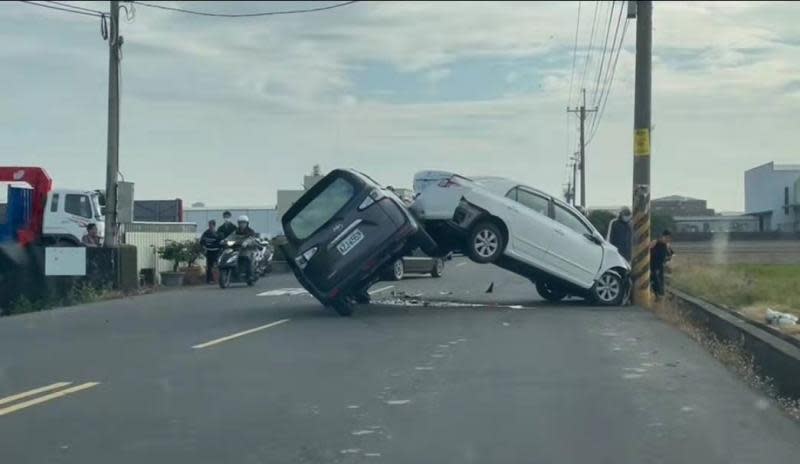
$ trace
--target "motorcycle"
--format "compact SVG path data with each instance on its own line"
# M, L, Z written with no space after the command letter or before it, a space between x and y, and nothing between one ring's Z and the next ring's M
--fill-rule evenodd
M247 237L238 239L227 239L222 241L222 251L218 260L219 280L219 286L223 289L229 287L232 282L243 282L252 287L261 275L260 270L263 266L264 256L263 248L258 239L253 237Z
M259 237L257 240L258 242L258 246L254 252L254 256L256 264L256 272L260 277L264 277L268 273L272 272L272 264L274 252L272 245L268 239Z

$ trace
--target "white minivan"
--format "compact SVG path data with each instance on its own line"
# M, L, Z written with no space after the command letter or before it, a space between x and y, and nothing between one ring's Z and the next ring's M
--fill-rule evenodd
M567 204L539 190L508 179L496 177L481 177L469 178L452 173L439 172L436 182L427 170L424 177L428 182L417 195L411 210L443 248L465 252L472 260L481 263L492 263L535 281L538 293L547 300L558 301L569 295L585 297L604 305L619 305L626 299L629 289L630 266L613 245L609 243L579 211Z

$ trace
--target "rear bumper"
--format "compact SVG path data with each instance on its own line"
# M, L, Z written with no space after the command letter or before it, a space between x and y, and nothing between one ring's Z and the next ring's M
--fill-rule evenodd
M347 296L378 279L380 270L401 255L408 241L418 229L413 222L408 222L399 229L379 248L375 250L358 270L345 277L333 288L329 291L325 292L316 287L294 260L294 255L286 253L287 263L302 286L323 305L327 305L340 298Z

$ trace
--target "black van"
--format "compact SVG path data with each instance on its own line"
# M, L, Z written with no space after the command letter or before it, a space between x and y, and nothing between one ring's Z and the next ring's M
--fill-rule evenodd
M431 252L436 253L435 243L418 225L400 199L364 174L351 170L336 169L332 171L306 192L282 217L282 225L287 240L281 247L288 263L300 283L323 304L332 308L344 316L352 314L353 304L369 302L368 288L379 279L382 271L412 247L419 245Z

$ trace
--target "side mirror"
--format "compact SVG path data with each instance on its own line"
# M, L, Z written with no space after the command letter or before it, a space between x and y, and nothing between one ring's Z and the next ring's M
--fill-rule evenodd
M586 233L583 235L589 240L598 245L600 245L602 244L602 240L601 240L596 236L594 234Z

